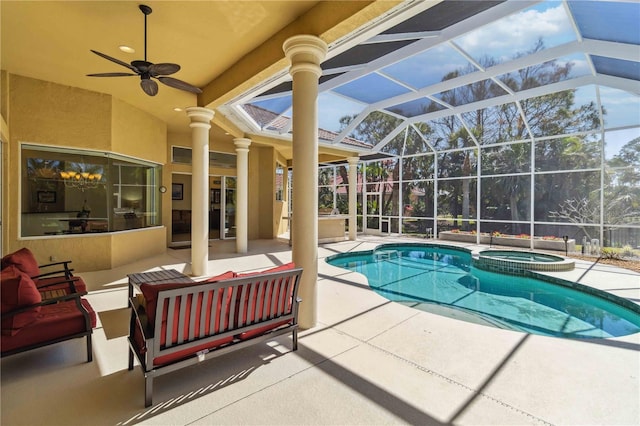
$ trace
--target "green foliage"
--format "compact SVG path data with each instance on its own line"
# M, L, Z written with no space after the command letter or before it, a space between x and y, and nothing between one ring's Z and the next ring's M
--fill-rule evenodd
M601 251L601 257L605 259L621 260L621 256L619 252L610 248L603 248Z

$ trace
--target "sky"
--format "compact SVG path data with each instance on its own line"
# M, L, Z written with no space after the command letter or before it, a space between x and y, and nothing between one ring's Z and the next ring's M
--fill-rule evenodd
M450 41L446 41L430 49L383 68L376 73L361 77L362 81L349 82L333 91L321 93L318 100L319 108L319 127L323 129L338 132L340 128L339 120L342 116L359 114L369 105L365 102L379 101L387 92L396 95L418 90L440 82L446 74L456 70L473 73L473 65L453 47L460 48L476 61L482 63L482 58L488 56L500 62L510 61L515 55L530 51L540 38L547 48L578 40L577 35L562 2L548 0L460 36ZM640 125L640 97L634 94L600 86L599 94L606 111L605 121L607 128L634 125ZM556 59L561 64L571 60L573 67L569 79L591 74L591 68L587 57L579 51ZM594 85L576 89L576 104L581 105L599 99ZM285 115L291 116L290 97L283 102L275 100L261 104L265 106L271 104L280 112L285 111ZM613 149L613 142L608 142L607 147ZM347 97L352 94L356 99Z

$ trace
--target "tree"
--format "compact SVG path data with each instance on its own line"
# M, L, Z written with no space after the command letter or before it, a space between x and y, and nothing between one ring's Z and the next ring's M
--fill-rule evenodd
M535 220L548 220L551 211L558 217L572 209L566 200L580 200L600 187L599 173L588 171L600 169L601 142L588 133L600 127L599 111L593 102L576 106L575 89L517 101L519 105L509 103L456 115L451 115L425 123L415 123L406 130L404 151L413 150L425 138L437 152L437 179L441 179L438 187L443 190L439 196L437 217L447 213L456 218L461 216L466 224L472 216L474 204L471 199L474 182L470 177L476 174L478 150L482 154L483 168L489 167L493 176L487 183L491 190L482 186L481 205L505 206L514 229L519 228L518 222L531 219L529 214L531 199L535 202ZM570 77L573 64L552 60L497 77L510 89L517 92L561 81ZM452 89L437 95L440 100L452 106L463 105L506 94L505 90L492 79L488 79ZM399 118L380 112L372 112L355 128L351 135L372 144L377 143L389 134L400 122ZM470 65L443 76L443 81L478 71L474 66ZM409 160L411 168L403 167L403 173L414 175L425 174L419 161ZM520 53L516 57L528 55L545 49L542 40L538 40L528 52ZM534 166L536 172L553 171L566 171L562 173L535 174L534 194L531 194L531 170ZM495 58L485 57L478 61L486 69L499 63ZM340 119L344 129L356 116L346 116ZM400 135L394 139L394 152L400 150L402 139ZM492 144L499 148L477 150L478 145ZM556 135L576 134L580 136L551 138ZM418 139L410 133L415 127L420 133ZM534 149L534 163L531 162L531 149ZM397 164L392 173L396 181ZM617 161L624 162L629 160L621 156ZM588 172L571 172L583 168ZM381 175L379 179L386 180L388 175ZM403 201L409 197L405 190Z

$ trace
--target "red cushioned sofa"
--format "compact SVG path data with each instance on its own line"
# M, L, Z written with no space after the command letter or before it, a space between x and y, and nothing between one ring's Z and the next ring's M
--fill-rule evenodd
M65 261L39 265L33 253L27 248L23 248L12 253L5 255L1 260L1 269L3 270L7 267L13 265L32 279L39 290L52 292L54 297L59 290L79 293L83 295L87 293L86 285L82 278L73 275L73 269L68 268L71 261ZM72 279L72 283L68 282Z
M75 278L66 279L62 277L55 282L55 292L38 288L32 278L14 265L8 265L1 270L0 282L1 316L2 329L0 339L1 357L7 356L74 338L86 337L87 347L87 361L92 362L91 334L96 324L96 314L87 300L83 299L77 289Z
M189 283L166 283L160 284L144 283L140 285L141 295L133 296L129 305L133 307L129 338L129 370L133 369L134 355L138 358L145 377L145 407L152 405L152 385L155 377L287 333L292 333L293 351L297 350L298 306L301 300L297 296L300 277L303 270L290 263L269 270L245 274L238 274L230 271L204 281Z

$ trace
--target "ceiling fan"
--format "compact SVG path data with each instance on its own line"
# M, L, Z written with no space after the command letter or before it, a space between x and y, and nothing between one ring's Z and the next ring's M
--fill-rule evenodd
M95 50L90 50L95 54L122 66L126 67L135 73L119 72L88 74L86 76L97 77L111 77L134 76L140 76L141 80L140 85L143 91L150 96L155 96L158 92L158 84L152 79L156 79L168 86L178 89L198 94L202 93L201 89L183 81L172 77L167 76L175 73L181 69L180 65L171 63L162 63L154 64L147 61L147 16L152 13L151 7L144 5L138 5L144 16L144 60L139 60L133 61L129 64Z

